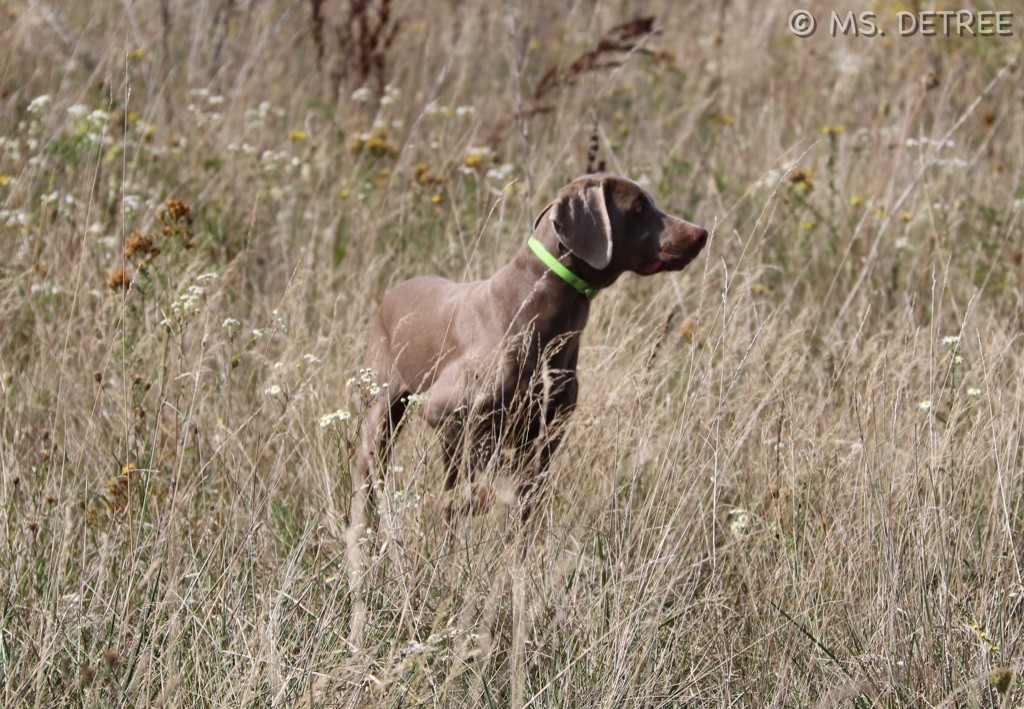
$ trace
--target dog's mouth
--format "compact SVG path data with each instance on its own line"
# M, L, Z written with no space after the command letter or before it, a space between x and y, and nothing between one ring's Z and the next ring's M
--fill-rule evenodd
M659 259L639 266L636 270L640 275L650 275L656 273L664 268L665 262Z
M695 233L683 239L679 239L663 244L657 260L646 263L639 268L638 272L644 275L660 272L681 270L696 258L706 244L708 235L705 230L694 227Z

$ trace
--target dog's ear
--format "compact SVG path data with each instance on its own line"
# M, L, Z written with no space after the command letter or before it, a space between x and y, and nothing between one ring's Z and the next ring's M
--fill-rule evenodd
M571 185L563 190L547 210L559 240L568 250L595 269L603 269L610 263L612 252L612 237L610 220L606 206L603 181L589 181L578 185Z
M533 224L533 229L535 232L540 223L542 218L550 211L555 202L552 202L547 205L541 211L537 216Z

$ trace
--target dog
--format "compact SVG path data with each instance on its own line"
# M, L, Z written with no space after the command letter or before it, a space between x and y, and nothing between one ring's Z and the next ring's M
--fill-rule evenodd
M528 520L553 454L561 441L564 424L578 400L577 365L581 335L588 318L591 298L628 271L645 276L684 269L700 252L708 239L707 230L659 210L648 192L632 180L604 173L584 175L564 186L534 221L532 236L512 261L486 280L459 284L438 276L421 276L399 283L384 296L371 328L366 357L383 388L364 418L353 476L348 523L361 535L373 511L371 483L391 449L395 431L407 409L410 395L425 396L424 411L427 422L439 432L446 473L445 492L450 497L461 476L470 479L510 454L522 522Z

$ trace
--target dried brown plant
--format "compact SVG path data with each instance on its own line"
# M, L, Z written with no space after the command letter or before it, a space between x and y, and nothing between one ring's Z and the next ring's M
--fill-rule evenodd
M554 111L554 106L548 101L558 90L573 84L578 77L586 73L609 70L621 67L629 55L638 53L653 56L662 55L644 46L647 41L661 32L654 27L656 16L640 16L614 26L602 35L594 48L581 55L563 69L556 65L549 67L541 77L530 96L524 100L518 115L521 121L534 115ZM494 145L498 143L506 131L516 121L516 116L510 115L501 120L493 127L488 136L488 143Z
M310 0L310 31L315 47L317 69L328 81L333 100L338 101L344 88L368 87L379 98L386 87L389 64L388 54L401 27L401 21L393 15L392 0L343 0L339 2L340 16L332 21L330 7L325 0ZM333 46L328 43L328 36L333 37Z

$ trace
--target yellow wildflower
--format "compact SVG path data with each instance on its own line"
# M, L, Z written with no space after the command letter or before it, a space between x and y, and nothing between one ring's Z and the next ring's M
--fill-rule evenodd
M466 166L473 168L478 168L489 162L492 156L492 151L485 145L480 147L473 147L469 148L465 162Z

